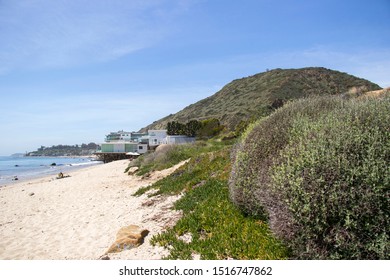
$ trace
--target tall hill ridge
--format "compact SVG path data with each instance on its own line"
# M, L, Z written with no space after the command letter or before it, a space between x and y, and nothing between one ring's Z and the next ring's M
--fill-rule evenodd
M222 89L211 96L186 107L180 111L158 120L144 128L140 131L145 131L149 129L165 129L168 122L175 121L185 123L191 120L202 120L212 118L216 118L231 131L242 121L267 115L287 101L312 95L335 95L360 92L372 91L382 89L378 85L366 80L341 72L320 67L309 67L311 68L291 69L276 69L235 80L225 85Z

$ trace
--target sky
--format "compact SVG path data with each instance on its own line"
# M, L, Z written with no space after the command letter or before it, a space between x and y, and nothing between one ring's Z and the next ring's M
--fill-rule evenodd
M220 0L0 0L0 156L35 150L40 147L62 144L72 145L92 142L101 143L110 131L136 131L153 122L215 93L232 80L277 68L295 68L318 66L340 71L370 80L382 87L390 87L390 0L242 0L238 1Z

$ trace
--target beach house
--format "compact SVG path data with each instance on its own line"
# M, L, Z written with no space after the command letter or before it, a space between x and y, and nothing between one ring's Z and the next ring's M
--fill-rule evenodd
M135 157L154 149L161 144L181 144L194 142L196 138L182 135L168 135L166 130L150 130L146 133L136 132L128 132L121 130L117 132L110 132L105 138L105 142L101 144L101 150L95 153L102 161L106 162L114 160Z
M147 133L129 132L128 132L121 130L122 131L114 132L110 132L110 134L106 135L105 140L106 143L117 142L139 142L138 140L142 137L148 135Z
M150 149L153 149L162 144L166 144L167 130L148 130L148 134L141 137L141 141L142 143L146 143L148 144Z
M119 142L114 142L116 143L102 143L101 146L101 152L104 153L135 153L142 154L148 151L148 145L143 143L120 142Z
M109 143L111 142L126 141L130 141L131 139L131 132L126 132L122 130L121 131L115 132L110 132L110 134L106 135L105 140L105 142Z
M101 161L106 162L123 159L135 157L145 153L148 151L148 144L141 141L141 138L148 134L146 133L129 132L121 130L117 132L110 132L105 138L105 142L100 145L101 150L96 152L95 154Z

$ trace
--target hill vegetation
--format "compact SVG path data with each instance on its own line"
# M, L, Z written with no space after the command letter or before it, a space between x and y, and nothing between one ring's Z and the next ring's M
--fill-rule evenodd
M27 156L47 156L51 157L62 156L85 156L92 155L99 147L100 146L92 142L88 144L74 145L54 145L50 147L48 147L42 146L35 151L30 152L25 155Z
M184 124L179 122L174 121L172 122L168 122L167 127L167 135L185 135L191 137L196 137L199 139L206 139L211 138L219 134L224 128L220 123L219 119L211 118L213 119L208 119L200 121L192 120Z
M268 115L289 100L316 95L334 95L345 94L352 91L357 93L375 90L380 90L379 86L363 79L359 78L340 72L323 68L304 68L300 69L276 69L244 78L235 80L225 86L219 91L213 95L187 107L175 114L170 115L140 130L145 131L149 129L166 129L169 122L177 122L186 123L192 120L202 120L214 118L219 120L221 124L229 131L234 131L244 122Z

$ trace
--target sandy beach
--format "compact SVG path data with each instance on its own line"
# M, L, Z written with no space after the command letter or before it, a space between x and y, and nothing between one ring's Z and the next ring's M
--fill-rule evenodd
M152 236L175 224L180 217L180 212L171 210L173 203L180 197L157 197L149 198L145 195L138 197L131 196L140 187L148 185L166 176L175 170L179 165L163 171L155 172L147 179L142 179L137 176L130 176L123 172L128 164L129 160L121 160L102 165L95 166L79 170L65 175L71 176L63 179L57 179L53 176L24 183L20 183L0 188L0 259L31 259L58 260L71 259L80 260L85 259L90 260L99 259L115 241L116 234L120 228L130 225L137 225L150 231L143 244L136 248L108 255L110 259L160 259L168 253L164 248L151 246L150 241Z

